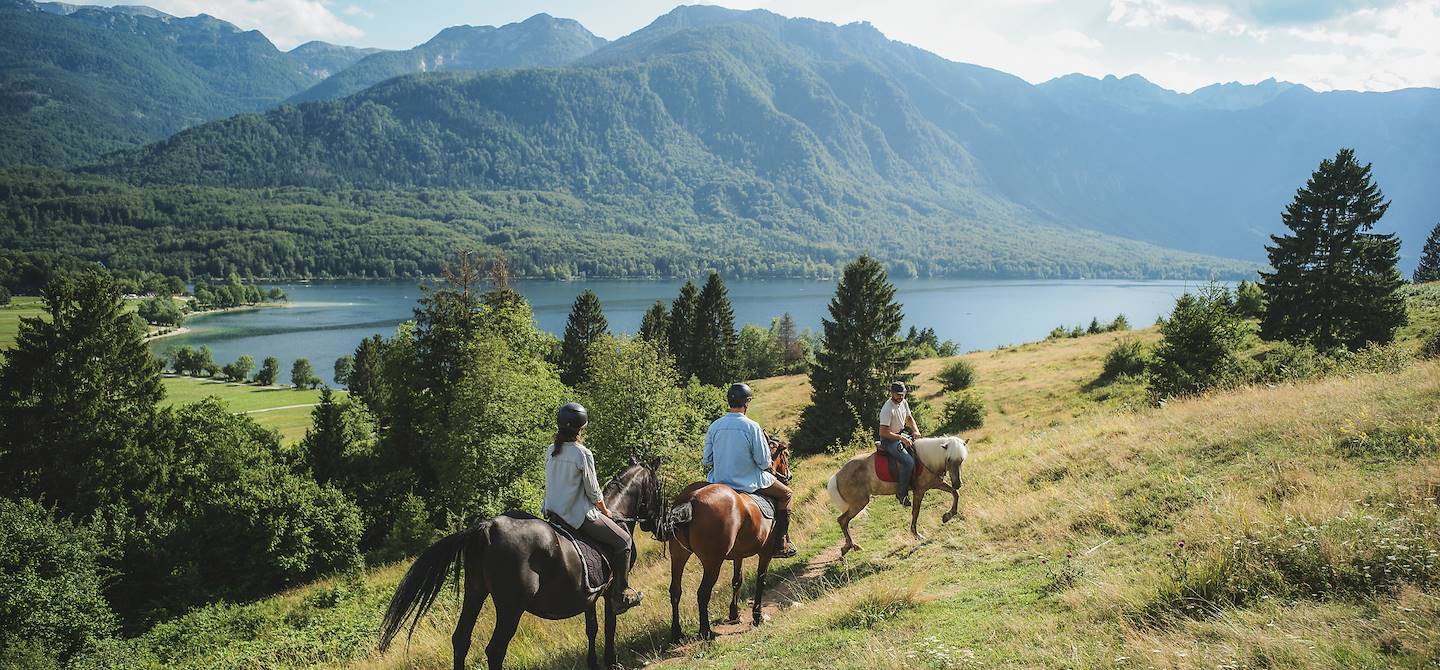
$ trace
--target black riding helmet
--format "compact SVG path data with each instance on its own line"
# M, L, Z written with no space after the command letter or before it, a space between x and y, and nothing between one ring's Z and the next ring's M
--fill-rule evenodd
M731 385L727 391L727 401L730 407L740 407L747 406L754 396L753 390L747 385L743 383L736 383Z
M900 381L896 381L891 384L889 389L891 393L899 393L904 394L908 392L906 384Z
M557 412L556 419L558 429L578 431L588 423L588 412L580 403L570 402L560 407Z

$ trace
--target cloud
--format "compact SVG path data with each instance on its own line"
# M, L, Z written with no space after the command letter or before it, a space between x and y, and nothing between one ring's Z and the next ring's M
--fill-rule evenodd
M356 16L361 18L370 19L374 18L374 14L370 11L363 8L357 5L348 5L341 10L342 13L348 16Z
M339 18L320 0L145 0L146 5L176 16L191 16L204 13L229 22L243 29L260 31L281 49L288 49L309 40L351 41L364 36L365 32Z
M1130 28L1143 29L1157 28L1192 32L1228 34L1233 36L1250 35L1263 38L1263 33L1247 23L1238 15L1225 6L1175 2L1168 0L1111 0L1107 22Z

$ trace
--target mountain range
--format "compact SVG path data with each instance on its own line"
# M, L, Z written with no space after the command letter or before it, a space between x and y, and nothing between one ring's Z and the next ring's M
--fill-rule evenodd
M259 48L227 48L253 74L225 79L237 99L239 83L270 81L265 111L204 123L152 144L111 154L53 151L67 159L45 161L0 151L5 163L69 164L95 176L149 189L184 185L262 193L278 188L360 191L429 190L481 193L553 193L596 212L585 234L633 235L636 220L664 217L683 245L709 244L733 236L746 240L725 253L776 252L822 264L858 251L877 252L924 274L1157 276L1163 264L1236 273L1246 266L1213 256L1258 261L1286 203L1319 162L1343 146L1355 147L1394 204L1383 224L1401 236L1411 259L1440 208L1440 192L1429 187L1440 174L1439 90L1419 88L1385 93L1319 92L1284 82L1215 85L1183 95L1134 76L1094 78L1074 74L1036 85L996 70L952 61L887 38L866 23L843 25L695 5L677 8L636 32L608 44L576 23L543 15L501 28L452 27L412 50L369 54L309 86L278 75ZM48 115L6 108L0 138L20 127L42 128L67 111L51 102ZM196 62L196 48L136 49L155 58L156 66ZM156 19L108 9L112 26L145 19L165 24L215 19ZM274 51L298 73L303 58ZM38 31L45 11L22 12ZM104 12L78 9L60 20ZM138 31L109 29L114 40Z

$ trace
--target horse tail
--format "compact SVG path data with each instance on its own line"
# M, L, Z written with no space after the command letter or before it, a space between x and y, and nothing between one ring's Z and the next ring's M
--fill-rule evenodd
M827 493L832 504L838 509L842 511L846 510L848 505L839 491L838 481L839 471L831 476L827 482Z
M457 589L464 564L463 558L467 550L483 551L488 542L491 522L487 520L469 528L441 539L422 553L400 581L390 602L382 624L379 648L383 653L409 619L407 637L412 634L418 622L434 603L445 584L452 565L455 573ZM481 579L481 575L471 575L469 579Z

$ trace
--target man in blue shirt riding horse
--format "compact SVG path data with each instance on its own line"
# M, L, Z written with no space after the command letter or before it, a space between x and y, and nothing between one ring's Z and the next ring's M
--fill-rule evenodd
M746 416L754 392L745 383L735 383L727 391L728 413L712 423L705 436L702 466L711 468L707 481L727 485L741 492L754 492L774 500L775 513L774 526L771 531L769 549L773 558L787 558L795 556L797 551L787 538L791 507L792 493L789 487L779 481L771 470L771 456L767 439L759 424Z

